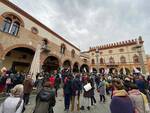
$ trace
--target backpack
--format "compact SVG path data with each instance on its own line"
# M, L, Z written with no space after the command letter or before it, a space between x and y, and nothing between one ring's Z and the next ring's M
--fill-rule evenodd
M51 95L50 91L48 91L44 89L42 89L39 93L39 97L41 101L49 101L51 97Z

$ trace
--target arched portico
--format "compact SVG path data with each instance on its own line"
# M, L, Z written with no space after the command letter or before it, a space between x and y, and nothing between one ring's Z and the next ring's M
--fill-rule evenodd
M57 57L53 56L48 56L43 63L42 67L45 72L53 72L54 70L58 70L59 66L60 66L59 61L59 59Z
M88 72L89 74L89 66L86 64L82 64L80 68L80 72L83 73Z
M79 68L79 63L77 62L75 62L73 66L73 72L79 72L80 71Z
M21 46L17 45L19 46L13 46L11 49L9 48L6 49L3 55L3 59L2 63L4 67L5 67L9 70L13 71L14 72L18 71L21 72L29 72L30 68L34 55L35 51L29 47Z

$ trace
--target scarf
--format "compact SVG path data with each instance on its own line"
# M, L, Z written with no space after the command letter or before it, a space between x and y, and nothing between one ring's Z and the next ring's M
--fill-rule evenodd
M149 104L146 96L142 93L141 94L144 102L145 110L146 111L150 111Z
M135 89L132 90L127 93L134 95L141 95L141 92L139 90Z
M113 92L113 96L118 96L122 97L123 96L128 96L128 93L124 90L116 90L114 91Z
M150 110L147 98L145 95L138 90L136 89L132 89L134 90L129 91L129 94L134 95L141 95L143 99L145 110L146 111L150 111Z

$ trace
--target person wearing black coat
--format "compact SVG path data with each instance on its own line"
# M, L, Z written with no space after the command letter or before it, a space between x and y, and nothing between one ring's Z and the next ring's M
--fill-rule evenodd
M55 93L53 89L52 89L48 80L45 82L44 81L43 87L39 93L37 94L36 99L36 103L35 108L33 113L54 113L53 108L55 106L56 102L55 97Z
M64 88L63 86L64 94L64 103L65 109L63 110L68 111L69 111L70 104L72 92L72 83L71 76L67 76L69 77L65 77L64 80Z

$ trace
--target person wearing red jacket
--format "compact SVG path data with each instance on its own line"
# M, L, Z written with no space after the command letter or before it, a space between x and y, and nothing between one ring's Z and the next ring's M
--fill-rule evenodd
M55 82L55 78L53 74L49 77L49 81L52 88L54 88Z

